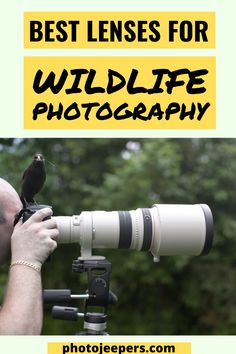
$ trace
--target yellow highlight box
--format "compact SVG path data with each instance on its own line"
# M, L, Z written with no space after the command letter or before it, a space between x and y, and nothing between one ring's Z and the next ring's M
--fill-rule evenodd
M114 342L103 342L105 343L97 342L92 342L88 343L84 342L65 343L61 342L60 343L48 343L48 354L57 354L92 353L97 354L114 353L118 354L137 353L137 354L144 353L164 353L187 354L191 354L191 343L187 342L154 342L150 343L142 342L129 343L125 342L124 343Z
M24 62L24 129L89 129L134 129L216 129L216 78L215 57L112 57L81 57L25 57Z
M108 49L135 48L185 48L204 49L215 48L215 12L122 12L26 12L24 15L24 47L28 49L52 48L104 48Z

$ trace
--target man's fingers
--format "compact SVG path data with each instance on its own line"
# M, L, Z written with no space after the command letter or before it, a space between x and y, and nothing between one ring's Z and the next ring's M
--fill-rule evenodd
M51 254L57 247L57 242L53 240L52 240L50 252Z
M52 229L48 232L50 232L49 237L50 235L50 238L56 241L57 241L57 239L59 235L59 231L56 229Z
M55 229L57 228L57 224L55 220L56 219L50 219L43 221L43 224L46 228L51 229Z

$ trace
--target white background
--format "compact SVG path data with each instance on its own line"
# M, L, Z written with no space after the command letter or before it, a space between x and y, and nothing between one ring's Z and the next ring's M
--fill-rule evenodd
M182 1L174 0L170 1L166 0L161 1L155 0L118 0L109 1L89 0L85 1L79 0L43 0L39 1L7 0L2 8L0 25L1 47L1 86L1 94L0 137L108 137L226 137L236 137L236 117L233 112L235 100L235 89L236 75L235 71L236 59L235 20L236 6L233 0L202 0L194 1L188 0ZM154 56L169 55L216 55L217 61L217 129L205 131L197 130L182 130L114 131L104 131L100 130L92 131L37 131L24 130L23 125L23 55L89 55L93 56L104 55L150 55ZM217 33L217 50L149 50L101 50L65 50L23 50L23 11L131 11L135 11L140 11L216 11Z

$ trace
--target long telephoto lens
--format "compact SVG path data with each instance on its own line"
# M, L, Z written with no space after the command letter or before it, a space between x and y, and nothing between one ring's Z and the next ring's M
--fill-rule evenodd
M89 211L83 212L79 215L68 217L61 216L55 218L57 222L59 230L59 243L65 243L78 242L83 249L96 248L120 248L133 249L141 251L149 251L156 257L164 255L203 255L208 254L212 246L213 238L213 218L210 208L205 204L186 205L170 204L156 204L151 208L139 208L135 210L125 211Z

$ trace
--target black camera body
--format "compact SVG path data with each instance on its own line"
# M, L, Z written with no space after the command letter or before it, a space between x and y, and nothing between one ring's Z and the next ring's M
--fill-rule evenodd
M21 211L15 216L14 225L14 226L17 224L20 219L22 219L23 223L26 221L37 211L44 208L52 208L52 207L48 205L38 204L31 204L33 205L29 205L26 207L21 209ZM43 219L45 220L51 218L49 217L47 218Z

